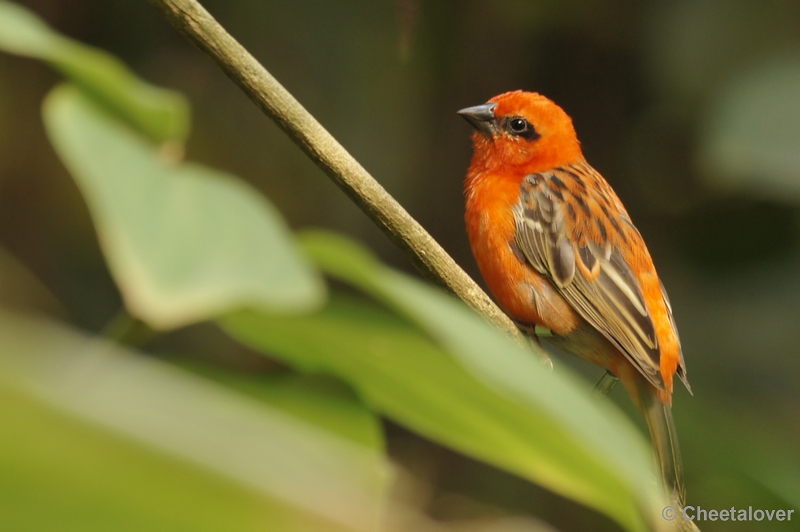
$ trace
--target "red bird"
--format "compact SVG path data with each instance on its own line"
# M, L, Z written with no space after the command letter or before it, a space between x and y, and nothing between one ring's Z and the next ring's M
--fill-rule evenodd
M554 345L603 367L618 377L646 419L666 487L673 500L684 502L681 457L670 407L675 373L689 388L681 347L670 304L645 243L616 194L602 176L585 161L570 117L556 104L539 94L516 91L493 97L488 103L458 111L476 130L473 135L474 153L465 182L467 230L472 250L485 282L502 308L525 330L532 331L537 324L552 331Z

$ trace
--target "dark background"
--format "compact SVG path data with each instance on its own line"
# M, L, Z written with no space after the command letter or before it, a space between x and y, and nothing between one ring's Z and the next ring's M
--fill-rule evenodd
M478 275L464 231L462 186L470 155L469 128L454 112L511 89L538 91L554 100L572 116L588 161L612 183L645 238L671 298L695 395L676 390L675 414L684 449L690 504L711 508L797 508L800 498L800 266L798 210L800 199L800 1L686 0L672 2L605 0L530 1L430 0L208 0L203 3L476 279ZM389 264L411 272L409 261L207 58L188 43L145 1L38 0L23 2L61 32L119 56L148 81L182 91L192 102L194 122L186 157L233 172L256 186L277 205L294 229L323 225L364 241ZM45 137L38 109L44 96L60 77L41 63L0 54L0 246L35 275L49 292L34 304L92 332L102 330L122 303L104 264L85 204ZM421 481L417 504L439 519L505 514L533 514L562 530L614 530L615 526L597 514L504 473L466 459L387 423L389 452ZM192 351L200 342L209 353L222 338L207 326L176 338L173 349ZM794 524L706 523L703 530L787 530ZM600 371L568 359L558 359L596 379ZM630 411L622 390L611 396ZM248 366L244 354L230 364Z

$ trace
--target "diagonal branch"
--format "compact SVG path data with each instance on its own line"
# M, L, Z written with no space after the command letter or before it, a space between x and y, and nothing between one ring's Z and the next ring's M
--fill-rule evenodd
M195 0L149 0L162 11L171 23L214 60L266 115L272 119L409 257L420 271L429 279L448 288L471 307L501 329L520 340L520 333L514 324L492 301L486 294L455 262L419 223L349 154L246 49L242 46Z

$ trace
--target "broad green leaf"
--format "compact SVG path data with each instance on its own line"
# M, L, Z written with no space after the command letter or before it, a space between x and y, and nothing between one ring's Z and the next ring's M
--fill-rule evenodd
M726 83L705 117L699 144L699 159L705 179L712 185L726 190L743 191L784 201L798 202L800 198L800 124L800 54L770 58L742 72Z
M159 361L101 341L90 340L53 323L0 313L0 415L4 429L0 434L0 508L0 524L4 530L264 530L373 530L380 515L390 470L380 451L352 443L261 402Z
M246 311L223 318L222 325L231 335L261 351L280 358L305 371L332 373L352 384L362 397L379 412L431 439L519 475L608 514L630 530L647 530L644 515L661 506L649 453L630 427L560 380L554 385L531 380L531 387L543 386L539 403L475 374L471 367L456 360L413 325L371 303L335 295L323 311L312 316L282 316ZM615 462L623 458L603 447L614 443L631 452L620 470ZM366 270L371 268L357 256L364 251L349 248L341 250ZM610 430L620 428L620 432L586 436L588 429L604 426ZM498 341L493 348L495 360L499 351L509 351L508 345ZM584 427L573 427L581 416L587 416ZM578 411L565 415L562 402ZM480 319L470 327L484 327ZM372 267L389 272L376 263ZM601 422L587 417L598 416Z
M478 378L499 389L548 412L607 457L632 481L641 481L649 475L648 467L641 465L650 462L650 453L640 434L623 414L609 405L595 401L587 392L586 383L572 377L568 371L550 372L525 350L494 328L452 296L380 264L369 251L351 240L330 232L317 231L303 233L301 240L306 250L324 271L357 286L409 318L441 344Z
M0 421L4 429L0 436L0 529L18 532L38 532L43 531L76 532L99 531L136 532L145 530L155 532L214 532L219 530L250 532L273 530L284 532L343 531L347 529L274 498L235 484L224 478L97 428L40 402L17 390L0 384Z
M79 85L90 94L112 109L127 121L156 142L171 140L182 141L188 136L190 115L188 102L180 93L156 87L141 80L121 62L109 53L74 41L55 32L33 13L22 6L0 0L0 49L10 53L44 60Z
M360 444L380 450L385 448L381 425L374 413L366 408L348 385L339 380L326 375L316 374L305 374L288 371L263 374L242 373L198 363L194 361L180 361L179 366L195 372L248 395L264 401L269 404L338 435L352 440Z
M89 206L106 259L131 314L158 329L172 328L213 317L231 309L247 305L266 310L303 311L318 305L325 294L322 280L299 254L282 218L262 196L236 177L195 164L171 164L160 158L154 147L91 102L82 92L71 86L61 86L49 94L44 105L44 119L51 141L77 183Z

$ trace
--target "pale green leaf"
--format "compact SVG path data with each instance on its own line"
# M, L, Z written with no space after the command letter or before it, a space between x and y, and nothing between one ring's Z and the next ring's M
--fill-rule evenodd
M55 88L44 103L45 124L52 143L76 181L89 206L107 262L131 314L158 329L173 328L212 317L241 306L284 311L304 311L319 304L324 294L324 283L298 251L280 215L260 194L234 176L195 164L172 164L161 159L155 148L105 112L73 86Z
M386 449L381 424L373 412L366 408L349 386L338 379L323 374L306 374L289 371L280 371L263 374L244 373L213 367L193 361L180 361L178 365L256 398L331 432L359 443L380 450Z

